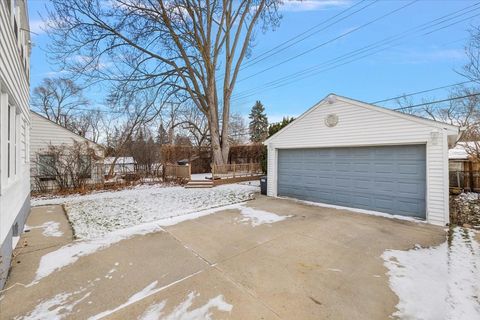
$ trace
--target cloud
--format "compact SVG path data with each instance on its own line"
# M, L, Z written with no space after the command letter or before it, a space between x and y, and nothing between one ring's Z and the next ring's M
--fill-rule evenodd
M349 0L285 0L282 6L281 10L284 11L298 12L309 11L315 11L324 10L337 7L343 7L350 4L352 2Z

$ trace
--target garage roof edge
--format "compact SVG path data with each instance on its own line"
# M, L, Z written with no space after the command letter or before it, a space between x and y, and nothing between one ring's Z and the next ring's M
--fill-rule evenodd
M371 104L357 100L331 93L308 109L292 122L283 128L262 143L266 145L300 120L319 107L326 103L331 99L337 99L344 102L357 106L376 111L384 113L404 119L436 128L440 129L444 129L449 131L453 134L458 134L462 130L460 127L453 125L412 115L401 113L401 112Z

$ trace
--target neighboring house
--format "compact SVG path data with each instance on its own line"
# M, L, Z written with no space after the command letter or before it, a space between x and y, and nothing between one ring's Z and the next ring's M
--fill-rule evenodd
M72 148L75 142L86 146L90 149L94 151L94 155L86 152L79 155L75 161L79 161L78 165L74 168L88 168L88 172L86 172L86 184L98 183L103 181L103 163L104 151L103 147L96 143L76 134L35 112L31 111L30 149L31 173L31 187L33 191L44 191L55 190L58 186L55 175L51 167L58 161L56 153L52 151L51 147L64 148Z
M268 148L268 196L282 196L346 207L357 208L379 212L420 218L437 225L446 225L449 221L448 147L456 142L459 131L458 127L405 114L336 95L331 94L277 133L265 141Z
M471 142L458 142L454 148L449 149L449 165L450 171L466 171L470 170L478 171L480 168L480 163L472 159L468 152L468 149L475 149L477 143Z
M115 160L115 157L106 157L104 160L104 172L106 176L109 173L111 166L113 163L115 161L114 169L114 174L119 174L134 173L137 163L133 157L118 157L116 161Z
M450 185L451 190L456 189L479 192L480 188L480 178L479 174L480 168L480 162L474 159L469 155L468 150L476 150L478 143L472 142L459 142L454 148L449 149L449 163Z
M28 140L30 123L29 105L30 77L30 41L27 4L26 0L8 1L1 0L0 5L0 290L4 286L10 265L12 254L20 235L23 230L25 221L30 211L29 158L28 154L29 144Z

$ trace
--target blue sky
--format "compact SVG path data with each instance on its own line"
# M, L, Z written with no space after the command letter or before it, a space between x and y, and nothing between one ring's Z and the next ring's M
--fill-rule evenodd
M264 84L288 76L307 68L320 64L382 39L398 34L442 16L475 4L476 1L456 0L418 1L408 5L411 1L384 0L373 3L367 1L356 8L370 4L367 8L302 41L295 45L241 71L239 79L245 78L323 43L329 43L298 58L239 82L235 90L235 94L252 93L240 99L234 99L232 103L234 111L247 115L255 100L260 100L265 105L270 122L278 121L284 116L297 116L331 92L368 102L380 100L403 94L466 81L458 72L466 62L464 48L467 42L470 28L480 23L480 6L468 14L451 21L473 18L426 35L427 30L409 34L397 42L392 43L385 50L358 60L315 73L308 77L286 81L287 85L270 88ZM280 26L275 30L257 34L252 54L253 58L335 15L357 2L348 0L307 0L288 4L282 10L283 17ZM33 48L31 60L31 84L32 90L45 77L53 75L58 71L57 66L46 58L45 48L49 41L48 37L41 29L41 15L45 14L46 0L29 0L31 30L38 34L33 36ZM424 95L415 96L415 102L424 98L446 98L449 90L440 90ZM407 5L408 6L367 26L362 26L394 10ZM395 102L390 102L383 105L395 107ZM90 92L92 100L100 95ZM99 104L103 101L94 101Z

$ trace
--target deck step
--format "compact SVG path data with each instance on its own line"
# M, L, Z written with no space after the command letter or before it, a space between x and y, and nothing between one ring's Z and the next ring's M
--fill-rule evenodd
M185 186L185 188L212 188L213 186L213 182L210 180L190 180Z
M183 187L188 188L212 188L213 186L213 184L187 184Z

